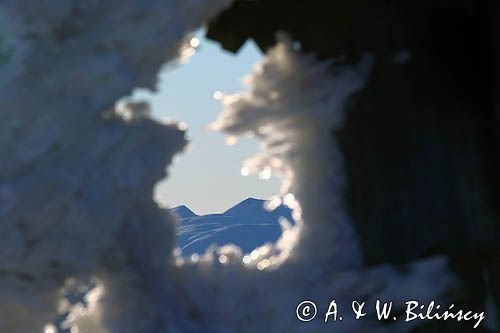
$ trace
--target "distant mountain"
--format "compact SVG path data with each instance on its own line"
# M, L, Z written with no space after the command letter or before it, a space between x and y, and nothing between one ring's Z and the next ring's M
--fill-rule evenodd
M283 205L270 212L263 207L267 201L253 198L247 198L241 202L221 214L211 214L199 216L185 206L179 206L171 209L171 211L178 215L180 220L177 238L177 246L182 249L183 254L188 256L194 253L204 253L207 248L213 244L220 246L231 243L240 246L245 253L251 252L255 248L268 242L274 242L281 236L281 228L279 222L280 217L284 217L292 223L291 210L287 207Z
M185 205L181 205L170 209L170 213L171 212L175 214L182 219L189 218L197 216L193 211L186 206Z
M256 199L251 197L242 201L224 212L223 215L228 216L237 216L248 217L247 222L252 223L256 221L267 221L271 222L276 221L282 216L286 218L290 221L292 221L291 210L287 207L283 205L280 206L271 212L267 211L264 207L266 200Z

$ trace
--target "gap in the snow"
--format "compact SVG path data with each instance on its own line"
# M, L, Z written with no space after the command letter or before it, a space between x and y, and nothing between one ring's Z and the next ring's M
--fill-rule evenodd
M291 219L289 208L281 207L270 213L263 208L264 200L279 193L280 180L273 177L265 181L254 175L242 176L242 162L260 150L256 139L243 138L233 145L227 145L225 137L221 133L206 131L206 125L215 121L223 106L215 99L220 92L227 94L235 93L246 89L241 80L262 57L263 55L253 42L249 42L236 54L226 52L216 43L204 38L205 33L202 29L194 34L189 44L195 48L184 51L191 57L187 62L166 67L160 74L158 92L153 94L140 90L134 92L133 99L145 99L151 103L153 113L156 118L180 121L186 124L191 142L185 153L177 157L172 166L168 170L168 177L157 184L155 196L156 201L177 211L180 219L177 243L184 256L204 253L208 246L215 243L219 246L229 243L235 243L246 253L267 242L275 242L281 234L280 217Z

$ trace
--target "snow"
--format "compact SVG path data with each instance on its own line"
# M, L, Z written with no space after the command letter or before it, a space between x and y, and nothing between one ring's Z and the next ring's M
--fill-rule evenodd
M281 217L286 218L289 222L293 222L290 208L286 207L285 205L281 205L272 209L267 209L266 204L267 206L269 202L265 200L252 198L251 197L244 200L232 207L226 210L223 214L229 216L236 216L249 217L243 220L249 223L256 221L264 222L277 221Z
M73 279L85 284L91 279L98 281L96 288L102 289L100 302L94 299L86 316L72 315L69 327L79 324L81 333L119 332L124 333L151 332L171 321L158 298L167 295L170 265L175 235L173 218L166 215L152 200L152 188L165 174L165 167L186 144L185 133L174 124L166 125L155 122L147 116L148 106L140 103L126 103L121 106L132 117L128 120L114 108L116 101L131 94L134 88L155 88L158 71L165 62L177 59L191 32L196 30L210 17L227 5L230 1L172 0L119 1L75 0L31 1L4 0L0 2L0 20L2 44L0 70L0 286L0 333L39 333L62 312L73 311L63 306L66 281Z
M184 205L181 205L170 209L170 212L176 215L178 218L183 219L190 218L198 216L198 215L194 213L191 209Z
M195 254L202 254L212 245L224 246L229 244L233 244L239 247L243 253L249 253L256 248L268 243L275 243L281 235L282 228L280 223L281 219L286 219L289 223L293 222L290 209L284 206L277 207L273 211L269 211L264 208L266 201L253 198L248 198L221 214L211 214L199 216L184 211L188 208L184 206L177 207L170 210L180 216L177 234L177 245L182 251L182 256L191 256Z
M376 299L390 299L400 306L405 299L429 300L444 295L458 283L450 272L445 258L437 257L413 263L402 272L399 268L388 265L365 267L344 201L346 182L343 165L343 155L336 142L334 133L343 127L346 105L353 94L362 88L371 71L373 57L366 53L356 66L343 66L334 61L318 62L313 55L302 55L295 52L291 41L281 36L282 41L257 65L246 81L249 85L249 91L234 95L220 95L225 110L211 128L221 130L230 137L252 135L261 140L262 152L245 163L244 169L258 174L267 169L283 177L283 186L280 196L271 200L273 206L282 202L294 209L295 226L285 226L281 237L275 244L267 244L246 255L236 246L209 249L203 256L176 260L182 282L179 286L197 312L203 314L205 332L330 332L333 327L318 319L305 325L295 317L295 307L305 299L311 299L325 309L334 298L342 309L350 308L351 300L362 300L374 304ZM352 317L344 317L344 321L335 323L336 332L368 331L373 332L404 332L413 329L413 324L385 325L372 319L356 320ZM253 206L251 201L236 209Z
M0 25L9 27L5 33L10 56L0 64L0 117L0 333L36 333L49 330L59 314L68 313L65 326L83 333L249 332L330 332L332 327L319 320L304 325L295 318L295 306L307 298L326 306L334 296L342 306L354 299L400 298L427 300L441 296L456 282L442 257L414 263L403 272L395 266L365 267L344 201L346 186L342 154L332 133L342 128L346 102L366 84L374 59L367 53L357 65L341 66L296 53L286 38L270 51L248 79L250 91L230 96L220 95L225 110L213 127L233 137L251 133L262 141L262 153L245 164L249 172L260 173L263 179L273 172L283 178L282 194L271 202L283 202L294 209L295 226L282 224L283 232L276 244L267 244L246 255L236 246L213 248L197 258L187 259L174 255L176 219L153 202L153 187L165 174L165 167L186 144L185 133L175 124L161 124L149 118L148 105L128 102L115 107L115 103L139 87L154 89L159 68L166 62L180 57L189 41L188 33L227 5L228 1L176 0L110 1L86 0L20 1L4 0L0 5ZM368 320L358 321L347 319L335 326L338 331L403 332L412 326L396 327ZM70 305L64 295L73 284L85 286L91 280L92 290L85 295L87 306Z

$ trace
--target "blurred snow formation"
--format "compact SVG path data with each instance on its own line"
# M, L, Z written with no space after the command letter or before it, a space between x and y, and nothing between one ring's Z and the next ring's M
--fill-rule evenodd
M210 17L229 4L229 0L150 0L138 1L116 0L67 0L33 1L1 0L0 5L0 222L0 333L38 333L55 320L58 313L69 311L62 296L67 279L86 281L91 277L100 281L102 301L92 309L95 314L81 324L80 332L146 332L166 330L177 316L167 308L176 308L168 296L172 287L169 271L175 236L173 218L167 216L152 200L152 189L156 182L165 176L165 167L185 144L184 134L175 123L167 126L148 119L145 104L119 105L124 115L114 111L115 103L138 87L155 89L158 70L166 62L178 58L192 31L196 30Z

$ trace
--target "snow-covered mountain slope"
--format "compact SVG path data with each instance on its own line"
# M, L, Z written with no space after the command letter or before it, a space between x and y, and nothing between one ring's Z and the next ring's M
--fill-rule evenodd
M221 214L211 214L198 216L185 206L180 206L170 209L178 216L180 221L178 229L177 242L177 246L182 250L182 254L188 256L195 253L204 253L207 248L214 243L220 246L227 244L236 244L246 253L250 252L257 247L268 242L275 242L281 234L280 219L284 218L293 223L290 209L282 205L272 211L268 211L263 207L266 201L252 198L248 198Z
M173 214L177 216L181 219L190 218L198 216L190 209L187 206L183 205L179 205L181 206L177 206L169 210L173 213Z

